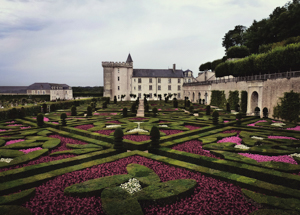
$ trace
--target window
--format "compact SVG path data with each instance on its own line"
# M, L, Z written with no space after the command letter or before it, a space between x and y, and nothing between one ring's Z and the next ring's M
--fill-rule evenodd
M161 78L158 78L158 83L161 83Z
M177 97L180 98L180 93L178 93Z
M119 67L118 69L118 74L119 72Z
M151 99L152 97L152 93L149 93L150 97Z
M191 81L191 79L188 79L188 83L192 82Z
M40 94L40 91L38 89L37 94Z
M168 90L171 90L171 85L168 85Z
M138 93L138 97L141 98L141 93Z
M43 94L45 94L45 91L43 91Z
M134 90L136 90L136 87L134 87Z
M136 82L136 79L134 79L134 82Z
M152 78L149 78L149 83L152 83Z
M118 86L118 90L120 90L120 86Z
M138 85L138 90L141 91L141 85Z
M120 99L120 95L118 95L118 99Z
M178 86L178 91L182 90L181 89L181 86L179 84Z
M35 90L32 90L32 94L35 94Z
M181 79L179 77L178 82L179 83L181 83Z
M138 83L142 83L141 78L138 78Z
M168 83L171 83L171 78L169 78L168 81Z
M158 90L161 90L161 85L158 85Z
M118 75L118 81L120 81L120 77Z
M149 85L149 90L152 90L152 85Z

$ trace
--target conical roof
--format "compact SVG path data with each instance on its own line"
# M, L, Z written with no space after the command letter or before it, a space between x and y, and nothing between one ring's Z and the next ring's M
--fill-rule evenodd
M130 54L130 52L126 61L126 63L130 63L134 61L132 59Z

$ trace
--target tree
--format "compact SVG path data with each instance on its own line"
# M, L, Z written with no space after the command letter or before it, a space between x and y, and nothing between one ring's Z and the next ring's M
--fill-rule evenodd
M244 34L247 28L246 27L241 25L237 25L233 30L229 30L225 35L223 38L222 46L224 47L226 51L231 47L234 46L239 46L244 45L245 41L244 36Z
M200 71L204 71L211 70L212 66L212 63L211 62L207 62L205 63L200 65L199 70Z
M121 95L121 102L123 98L125 98L126 95Z
M300 109L300 94L292 91L288 92L285 92L283 98L280 98L281 102L281 105L277 105L279 106L279 117L290 122L294 122L297 123L299 119Z
M233 46L228 49L227 53L227 57L230 58L243 58L249 55L250 53L249 49L245 46L243 45L241 46Z

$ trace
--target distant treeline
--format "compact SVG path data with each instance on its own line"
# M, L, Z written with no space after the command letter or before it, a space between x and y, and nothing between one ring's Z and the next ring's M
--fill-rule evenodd
M86 87L82 87L78 86L80 87L72 87L73 91L73 97L102 97L103 95L103 86Z

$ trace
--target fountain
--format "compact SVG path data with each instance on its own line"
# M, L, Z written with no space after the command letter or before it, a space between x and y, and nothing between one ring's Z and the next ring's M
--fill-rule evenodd
M140 123L144 123L142 122L133 122L138 124L138 127L127 132L128 133L141 132L147 132L149 131L140 128Z

